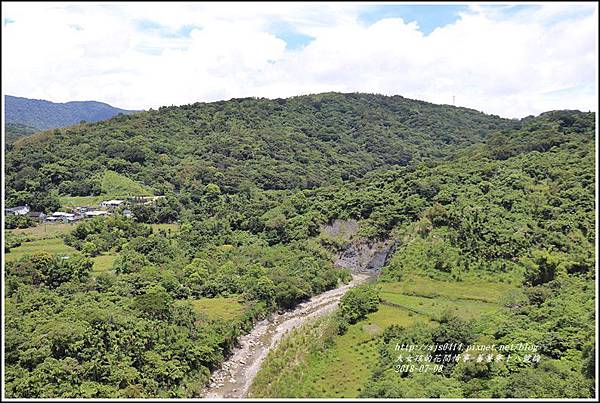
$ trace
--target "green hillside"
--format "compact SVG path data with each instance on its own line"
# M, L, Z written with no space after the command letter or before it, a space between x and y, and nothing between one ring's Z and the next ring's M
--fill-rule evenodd
M101 187L103 194L121 196L146 196L151 195L151 192L143 186L131 179L123 175L113 171L109 170L105 171L101 180Z
M59 188L63 182L88 183L92 177L105 170L115 171L159 192L192 192L200 185L214 183L227 193L233 193L257 187L261 189L304 189L358 178L375 169L388 166L405 166L447 155L454 150L479 142L493 132L515 126L520 123L466 109L380 95L329 93L276 100L250 98L163 108L128 116L119 116L107 121L45 132L15 143L7 157L7 199L10 204L23 202L27 194L56 190L65 195L87 197L85 185ZM47 201L38 203L40 208L46 208Z
M291 308L350 279L349 272L333 266L336 251L346 246L321 236L323 224L354 218L359 224L358 241L388 240L396 246L373 287L349 292L329 321L317 322L283 342L290 349L270 362L256 384L255 395L338 397L593 397L595 301L595 114L576 111L555 111L513 122L470 110L378 95L330 93L279 100L247 99L166 108L29 136L6 148L6 205L28 203L33 209L55 209L65 197L97 197L110 189L165 195L153 205L132 207L135 219L117 215L84 221L49 239L27 239L42 230L10 230L5 274L5 388L7 397L72 398L136 398L199 397L210 376L233 350L239 337L271 313ZM535 343L542 360L506 365L451 365L439 373L398 375L394 370L392 345L406 340L421 343Z
M574 397L591 396L594 364L595 267L594 156L593 115L570 111L548 113L524 121L524 129L493 134L485 144L462 151L449 161L408 170L378 172L365 179L341 188L327 188L313 196L313 205L329 217L360 219L365 236L397 239L398 246L379 278L381 300L378 310L344 330L334 317L295 332L266 360L251 389L250 397L477 398ZM526 352L516 351L510 363L460 363L439 374L421 371L398 373L395 347L398 343L435 344L448 342L503 345L531 343L539 348L539 364L524 361ZM440 330L429 330L417 325L424 321Z

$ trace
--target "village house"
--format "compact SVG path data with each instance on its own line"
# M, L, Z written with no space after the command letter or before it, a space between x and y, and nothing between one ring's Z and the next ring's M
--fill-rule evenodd
M90 211L86 211L83 215L87 218L100 217L108 216L110 214L108 211L100 210L94 210Z
M6 216L15 215L25 215L29 213L30 209L28 205L24 205L26 206L18 206L10 208L6 208L5 210L5 214Z
M31 210L28 214L28 216L37 221L44 221L45 217L46 219L46 214L45 214L42 212L31 212Z
M106 208L113 209L118 207L122 205L125 201L123 200L118 200L117 199L113 200L103 201L99 204L101 208Z
M165 196L136 196L128 198L128 202L133 205L149 205L153 204L158 200L162 198L165 198Z
M84 217L81 215L71 213L61 212L55 212L50 216L46 217L46 221L49 222L56 222L60 221L64 223L65 223L75 222L80 220Z
M83 214L89 211L97 210L95 209L97 208L86 206L77 206L79 207L75 207L72 209L74 213Z

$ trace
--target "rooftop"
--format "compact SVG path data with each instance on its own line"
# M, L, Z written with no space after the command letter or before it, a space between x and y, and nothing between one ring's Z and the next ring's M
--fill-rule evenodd
M5 210L10 211L16 211L24 209L29 209L29 207L27 206L15 206L17 207L5 208Z

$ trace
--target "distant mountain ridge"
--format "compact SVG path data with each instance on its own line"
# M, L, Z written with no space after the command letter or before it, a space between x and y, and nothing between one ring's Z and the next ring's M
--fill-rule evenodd
M83 120L87 122L94 122L108 119L119 114L131 114L139 111L128 110L117 108L105 103L94 101L74 101L63 103L55 103L50 101L5 95L5 122L8 124L19 124L43 130L68 126L80 123Z

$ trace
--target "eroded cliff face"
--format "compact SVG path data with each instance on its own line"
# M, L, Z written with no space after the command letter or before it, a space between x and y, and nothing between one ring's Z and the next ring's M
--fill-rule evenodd
M396 243L391 240L380 241L372 243L364 240L354 240L349 243L345 250L339 253L334 263L338 267L348 268L354 273L365 273L374 275L378 274L380 269L385 265L389 257L395 249Z
M397 245L397 241L390 239L382 241L372 241L358 236L359 224L356 220L335 220L332 224L324 226L322 230L328 237L334 238L341 247L336 256L334 263L336 267L346 268L350 270L354 273L364 273L372 275L377 275L379 271L386 263L388 259L393 253Z

